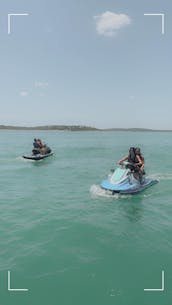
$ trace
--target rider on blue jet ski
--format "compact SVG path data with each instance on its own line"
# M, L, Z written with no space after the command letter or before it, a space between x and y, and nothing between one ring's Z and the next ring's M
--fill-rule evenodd
M129 151L129 155L124 157L116 163L121 164L124 162L122 161L127 161L130 163L126 166L133 172L134 177L140 181L141 183L142 179L142 176L144 172L144 158L141 154L140 149L139 147L135 148L134 147L130 147Z

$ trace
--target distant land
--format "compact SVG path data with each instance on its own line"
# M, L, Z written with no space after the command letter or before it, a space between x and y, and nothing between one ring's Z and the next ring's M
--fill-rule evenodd
M88 126L76 125L53 125L35 126L31 127L27 126L16 126L4 125L0 125L0 130L31 130L50 131L123 131L142 132L172 132L172 130L151 129L143 128L110 128L102 129Z
M92 127L87 126L73 125L52 125L36 126L32 127L20 126L12 126L0 125L0 130L40 130L55 131L90 131L96 131L99 129Z

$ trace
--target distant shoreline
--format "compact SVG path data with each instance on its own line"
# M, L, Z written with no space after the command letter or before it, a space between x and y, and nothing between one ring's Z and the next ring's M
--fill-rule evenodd
M22 126L1 125L0 126L0 130L13 130L18 131L22 130L35 131L77 131L114 131L137 132L172 132L172 130L153 129L141 128L108 128L102 129L88 126L74 125L52 125L36 126L32 127Z

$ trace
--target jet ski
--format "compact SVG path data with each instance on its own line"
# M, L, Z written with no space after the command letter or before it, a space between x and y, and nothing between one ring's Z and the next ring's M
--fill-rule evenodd
M123 162L122 165L121 165L108 175L108 179L102 181L101 186L102 189L110 191L113 194L117 193L124 194L136 194L157 183L158 183L158 180L155 180L145 176L145 174L143 174L141 178L138 173L133 172L131 164L128 162Z
M44 159L53 155L53 152L49 152L51 153L43 154L39 154L28 156L24 155L23 158L25 159L38 161Z
M25 159L38 161L44 159L53 155L53 153L49 147L47 146L45 146L46 149L44 153L41 152L40 149L35 149L35 147L32 151L32 155L30 156L28 156L24 155L23 158Z

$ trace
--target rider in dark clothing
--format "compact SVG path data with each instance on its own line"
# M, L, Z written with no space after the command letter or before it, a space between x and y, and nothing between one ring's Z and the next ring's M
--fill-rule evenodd
M34 147L32 151L34 155L41 153L40 152L40 148L41 148L39 143L38 142L36 138L35 138L33 143L33 147Z
M118 164L122 164L124 162L122 161L127 161L133 165L139 162L139 160L136 156L135 152L135 148L134 147L130 147L129 152L129 154L121 159L121 160L118 161Z
M39 154L46 154L51 153L51 149L39 139L37 139L35 138L33 143L33 147L34 147L32 151L34 155Z
M143 155L141 158L140 149L138 148L130 147L129 151L129 155L125 157L118 161L118 164L122 164L124 160L125 161L127 161L130 163L126 166L133 172L134 177L141 182L142 180L142 170L144 166L144 160Z
M40 147L39 143L38 143L36 138L34 138L33 147L36 148L40 148Z

